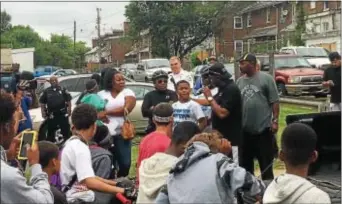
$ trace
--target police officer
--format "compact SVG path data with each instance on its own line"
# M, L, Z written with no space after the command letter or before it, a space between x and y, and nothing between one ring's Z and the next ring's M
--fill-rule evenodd
M181 66L181 62L179 58L175 56L174 56L170 58L170 64L172 72L172 73L169 74L169 78L167 86L168 89L174 91L176 90L176 85L179 81L183 80L188 81L191 87L189 88L193 88L193 79L190 72L184 70Z
M165 71L160 70L153 73L152 80L155 86L155 90L150 92L145 95L141 109L143 117L149 118L149 124L147 128L146 129L146 134L148 134L154 131L155 131L155 125L152 120L152 112L154 107L160 103L165 102L169 103L170 102L172 103L178 100L178 98L176 92L167 89L168 75Z
M55 131L57 130L57 126L59 126L61 130L61 134L63 135L63 140L66 141L70 136L70 126L68 118L71 114L71 96L66 89L59 86L57 77L54 76L50 78L51 87L45 89L39 101L41 105L41 110L43 118L47 120L48 129L47 138L48 141L55 142Z

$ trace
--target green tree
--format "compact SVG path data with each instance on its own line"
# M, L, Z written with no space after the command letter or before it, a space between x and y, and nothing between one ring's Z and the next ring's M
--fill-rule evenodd
M0 19L1 17L0 31L1 35L2 33L9 30L10 28L11 30L11 16L5 11L1 11L1 14Z
M1 44L7 44L11 45L11 48L15 49L33 47L42 40L38 33L36 32L30 27L29 26L17 25L18 26L14 26L9 30L1 34Z
M305 44L305 43L302 39L302 35L305 31L306 27L305 10L304 12L303 2L298 1L300 2L297 3L297 7L296 7L298 11L296 22L297 23L295 29L293 36L291 42L292 40L293 45L298 46L304 46Z
M200 52L199 51L195 51L197 52L193 52L191 55L191 59L190 57L191 61L192 64L194 68L195 67L203 63L197 58L199 57L197 57Z
M186 2L158 1L160 2L147 1L141 2L135 1L126 6L125 16L130 20L130 35L137 39L141 38L140 33L147 30L152 42L152 54L163 57L168 57L171 55L176 55L182 58L194 48L208 38L212 36L218 26L222 21L223 13L226 8L226 2L211 2L207 4L200 2Z

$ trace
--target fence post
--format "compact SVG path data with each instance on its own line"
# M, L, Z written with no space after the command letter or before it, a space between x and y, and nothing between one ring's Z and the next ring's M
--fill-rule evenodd
M269 54L269 73L272 77L273 75L273 79L275 76L275 66L274 57L274 53L272 50Z
M241 57L236 51L234 54L234 73L235 81L239 78L241 74L240 75L240 70L239 63L236 61Z

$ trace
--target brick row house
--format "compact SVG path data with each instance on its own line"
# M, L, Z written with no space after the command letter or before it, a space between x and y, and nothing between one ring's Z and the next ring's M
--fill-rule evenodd
M302 4L307 19L305 23L311 22L311 19L321 19L322 13L330 13L322 16L334 16L328 18L329 26L329 35L336 35L340 36L340 21L335 20L339 17L341 1L311 1L306 2L288 1L263 1L261 2L253 2L240 11L227 16L224 21L222 31L215 36L215 44L216 54L227 59L232 59L235 54L240 55L247 52L264 52L272 50L278 50L283 46L291 46L291 38L295 30L298 11L298 3ZM316 41L311 42L312 36L305 32L302 39L307 40L307 45L311 45L322 46L322 41L320 44L320 35L315 36ZM339 48L340 41L337 41L335 49L333 45L327 49L332 50ZM321 24L326 26L322 20Z

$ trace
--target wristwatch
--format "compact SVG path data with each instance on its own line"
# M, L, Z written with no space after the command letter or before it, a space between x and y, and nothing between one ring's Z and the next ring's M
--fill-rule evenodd
M213 97L209 96L211 97L208 97L207 99L209 102L210 104L213 100Z

